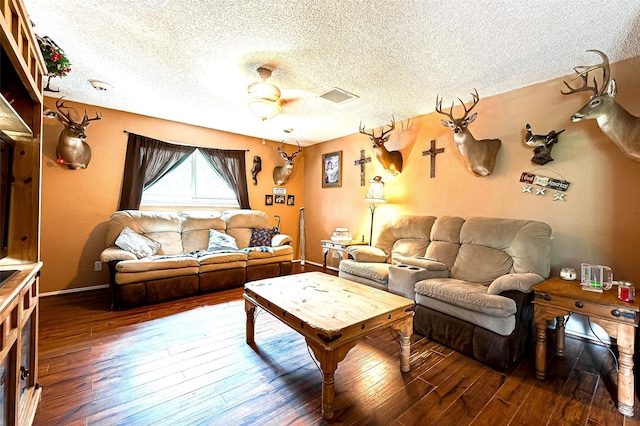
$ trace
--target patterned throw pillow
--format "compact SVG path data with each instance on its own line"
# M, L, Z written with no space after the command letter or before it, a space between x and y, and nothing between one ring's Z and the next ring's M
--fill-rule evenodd
M137 233L128 227L124 227L115 242L116 246L132 253L138 258L142 258L154 255L158 252L161 247L161 244Z
M271 241L276 232L275 228L251 228L251 238L249 243L249 247L267 246L271 246Z
M207 251L220 252L235 252L239 251L235 238L231 236L212 229L209 229L209 241Z

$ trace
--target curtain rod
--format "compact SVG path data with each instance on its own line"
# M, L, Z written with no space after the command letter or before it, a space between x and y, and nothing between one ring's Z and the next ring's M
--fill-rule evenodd
M197 148L198 146L181 143L174 142L162 141L163 142L176 145L187 146L194 146ZM147 137L151 139L155 139L157 138L153 138L143 135L141 135L137 133L128 131L129 130L124 129L123 132L129 134L134 134L140 136ZM243 150L246 152L250 152L250 150L248 149ZM204 147L202 148L206 148L208 147Z

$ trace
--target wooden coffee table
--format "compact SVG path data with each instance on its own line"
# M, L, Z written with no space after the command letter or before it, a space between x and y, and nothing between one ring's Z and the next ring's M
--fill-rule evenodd
M339 363L356 344L359 339L383 327L390 327L398 332L400 344L400 368L404 373L409 371L410 336L413 332L414 301L400 296L333 276L318 272L310 272L255 281L244 284L244 293L246 316L246 340L248 344L254 344L254 325L257 306L273 315L305 337L306 343L310 347L319 363L323 374L322 395L322 415L326 420L334 417L334 374Z

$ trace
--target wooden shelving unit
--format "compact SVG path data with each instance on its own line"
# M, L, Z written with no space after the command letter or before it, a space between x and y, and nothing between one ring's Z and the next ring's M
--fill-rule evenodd
M41 268L39 236L40 216L40 189L42 149L41 144L43 101L43 79L45 65L22 0L0 0L0 94L0 137L10 140L13 147L12 165L9 171L11 183L6 253L0 260L0 425L30 425L33 421L41 393L37 380L38 372L39 272Z

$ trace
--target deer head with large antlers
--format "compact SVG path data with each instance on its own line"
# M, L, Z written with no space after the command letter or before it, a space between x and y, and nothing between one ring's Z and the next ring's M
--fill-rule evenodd
M87 139L86 130L91 121L98 120L102 118L101 114L96 111L96 117L90 119L85 111L82 122L76 122L70 115L70 108L64 105L64 102L59 99L55 101L58 113L52 112L47 112L47 115L54 116L63 124L64 128L60 134L56 150L57 154L57 162L62 166L66 166L70 169L86 169L91 157L91 147L84 141Z
M570 117L571 121L575 122L585 119L596 119L601 130L633 161L640 162L640 117L633 116L615 101L617 90L615 79L610 79L610 70L608 58L604 53L598 50L588 50L601 55L602 63L591 66L578 66L574 68L577 75L575 79L582 78L582 87L574 88L565 81L563 82L569 90L560 92L565 95L586 91L593 93L589 101L579 110ZM597 80L593 77L593 86L589 86L589 73L602 69L602 84L599 90Z
M467 167L475 176L487 176L491 174L494 168L497 154L501 146L501 139L489 139L477 140L468 129L468 125L472 123L477 117L477 112L468 117L469 112L476 106L479 101L478 91L474 89L473 98L473 104L468 110L463 101L459 99L465 111L463 116L459 118L454 118L453 113L454 102L453 101L449 113L442 112L442 99L436 98L436 111L441 114L448 116L449 120L440 120L444 127L452 128L454 135L454 141L459 152L462 156Z
M298 149L290 155L289 155L284 151L281 148L283 141L281 141L277 149L281 156L285 160L285 164L281 166L276 166L273 171L273 180L276 185L283 185L287 183L293 171L295 157L302 151L302 149L297 141L296 141Z
M384 144L389 140L391 130L395 130L395 120L392 116L392 122L388 125L389 129L385 131L383 125L381 128L381 134L378 136L375 135L375 130L372 130L371 133L367 133L361 122L359 128L359 132L370 137L376 158L382 165L384 169L393 175L396 175L402 172L403 162L401 151L388 151Z

